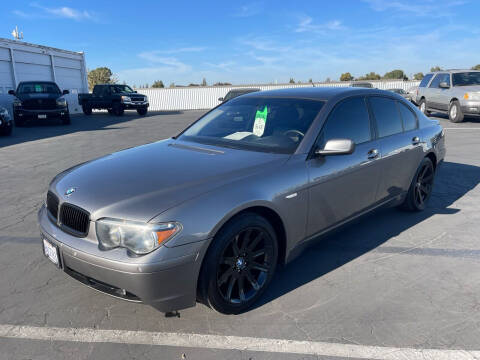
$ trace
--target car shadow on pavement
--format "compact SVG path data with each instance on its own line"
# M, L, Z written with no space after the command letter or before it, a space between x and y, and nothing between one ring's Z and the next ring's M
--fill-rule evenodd
M450 208L451 205L480 183L480 167L452 162L445 162L439 167L433 193L426 211L413 213L405 212L395 208L380 209L355 221L331 234L315 240L300 256L284 267L279 267L271 284L262 298L255 304L254 308L261 306L336 269L361 256L373 250L383 253L400 253L405 252L406 248L384 247L379 246L411 227L437 214L454 214L463 210L457 206ZM423 249L422 255L430 250L432 256L443 254L449 256L452 250L446 249ZM473 256L480 257L480 252L460 250L452 256Z
M134 120L147 118L159 115L170 115L181 114L181 111L153 111L144 116L140 116L136 112L128 111L122 116L114 116L105 111L99 111L90 116L86 116L82 114L71 115L71 125L62 125L58 119L52 119L37 121L36 120L28 122L25 126L19 128L15 127L11 136L5 137L0 137L0 148L14 145L26 142L70 134L82 131L112 130L121 129L121 124Z

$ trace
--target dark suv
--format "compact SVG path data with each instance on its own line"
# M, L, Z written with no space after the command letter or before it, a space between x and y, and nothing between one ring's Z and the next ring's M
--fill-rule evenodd
M57 118L61 120L63 124L70 124L70 118L67 100L63 95L69 94L68 90L61 91L55 82L43 81L27 81L19 83L16 91L10 89L9 94L16 96L13 103L13 113L14 121L16 126L23 126L27 121L35 119L43 120L53 118Z

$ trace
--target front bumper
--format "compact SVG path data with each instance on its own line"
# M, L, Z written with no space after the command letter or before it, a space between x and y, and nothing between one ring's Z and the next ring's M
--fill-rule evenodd
M480 101L463 101L461 104L461 108L463 113L466 115L474 115L479 116L480 114Z
M196 301L196 286L202 258L206 249L206 241L202 241L172 248L162 247L154 251L159 253L164 260L157 262L141 262L142 257L133 258L131 262L127 262L105 257L112 254L111 251L103 251L102 257L97 245L88 239L75 237L64 232L49 220L46 208L42 206L38 213L38 219L42 236L51 243L59 248L60 268L71 276L92 288L115 297L127 300L146 303L163 312L168 312L194 306ZM84 251L90 247L91 251Z
M125 109L139 109L148 108L149 106L149 102L147 101L143 102L123 102Z
M15 117L27 119L43 119L56 118L60 118L69 114L68 108L48 109L41 109L35 110L31 109L15 108L14 113Z

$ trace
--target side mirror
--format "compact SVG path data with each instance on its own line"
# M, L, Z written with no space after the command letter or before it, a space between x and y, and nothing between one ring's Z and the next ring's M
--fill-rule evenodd
M15 91L14 90L10 90L9 89L8 94L13 95L15 95Z
M66 95L70 93L69 90L63 90L63 95Z
M219 97L218 100L218 101L223 102L224 98L223 97Z
M315 149L315 155L319 156L336 155L345 155L352 154L355 149L355 144L352 140L348 139L332 139L328 140L323 149Z
M440 82L439 87L445 89L450 88L450 86L446 83L448 82Z

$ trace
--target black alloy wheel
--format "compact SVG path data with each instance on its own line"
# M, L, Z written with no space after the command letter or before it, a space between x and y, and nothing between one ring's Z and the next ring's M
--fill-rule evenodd
M257 293L265 284L267 279L267 275L271 268L271 260L274 256L274 251L272 243L265 231L260 228L249 228L242 231L232 238L227 247L225 248L217 266L217 282L218 290L225 301L234 304L238 304L245 303L254 298Z
M199 280L199 290L200 300L217 311L226 314L238 314L247 310L255 301L259 299L269 284L273 277L277 263L278 251L278 245L275 231L269 222L261 216L253 213L245 213L239 215L231 220L222 228L214 239L204 259Z
M425 209L429 199L430 199L433 189L435 170L432 161L428 157L423 159L417 170L405 200L401 207L406 210L413 211L421 211Z

